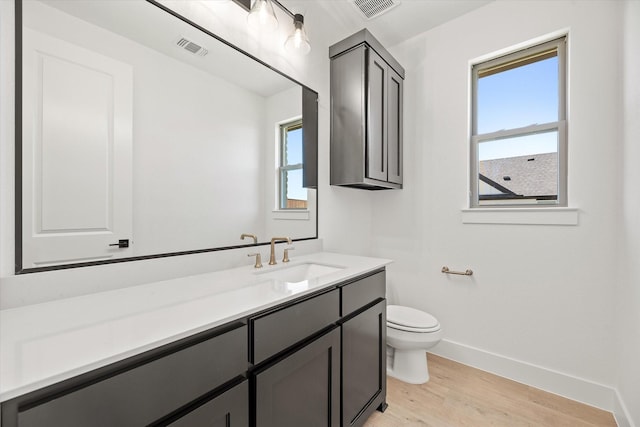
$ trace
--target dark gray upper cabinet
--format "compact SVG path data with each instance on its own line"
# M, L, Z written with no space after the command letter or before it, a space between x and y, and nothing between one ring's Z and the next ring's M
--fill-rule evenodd
M330 47L331 71L331 184L373 190L402 188L402 155L403 89L404 69L368 31L365 29Z

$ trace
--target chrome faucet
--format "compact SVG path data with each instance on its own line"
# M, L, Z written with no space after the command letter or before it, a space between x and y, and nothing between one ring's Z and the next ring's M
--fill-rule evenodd
M271 239L271 247L269 265L273 265L277 264L277 263L275 259L275 248L274 246L275 242L280 241L285 241L289 244L291 244L292 243L290 238L286 237L275 237Z

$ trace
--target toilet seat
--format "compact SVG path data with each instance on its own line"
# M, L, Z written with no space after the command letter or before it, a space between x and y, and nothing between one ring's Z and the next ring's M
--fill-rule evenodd
M440 325L435 317L425 312L409 307L394 305L389 305L387 308L387 326L393 329L405 331L423 333L434 332L440 330Z

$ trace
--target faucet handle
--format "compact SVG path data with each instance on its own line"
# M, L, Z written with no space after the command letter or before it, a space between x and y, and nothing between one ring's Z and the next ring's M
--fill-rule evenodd
M263 266L261 260L261 254L259 253L252 253L247 255L249 257L254 256L256 257L255 262L254 268L262 268Z
M291 250L295 250L295 247L293 246L289 246L284 249L283 258L282 262L285 263L290 261L288 252Z

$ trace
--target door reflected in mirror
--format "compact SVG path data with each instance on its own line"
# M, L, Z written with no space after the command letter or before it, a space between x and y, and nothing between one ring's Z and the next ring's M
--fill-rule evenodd
M301 187L303 170L316 170L316 165L305 165L300 150L315 141L307 135L297 141L307 129L317 130L317 110L303 113L303 99L317 94L151 2L140 0L25 0L17 2L18 17L22 14L22 86L16 95L22 100L21 162L17 166L22 198L21 229L17 229L17 273L48 269L229 248L248 244L239 238L242 233L256 234L260 244L277 234L299 239L317 238L317 190ZM291 134L290 145L283 139L282 125L297 122L300 135Z

